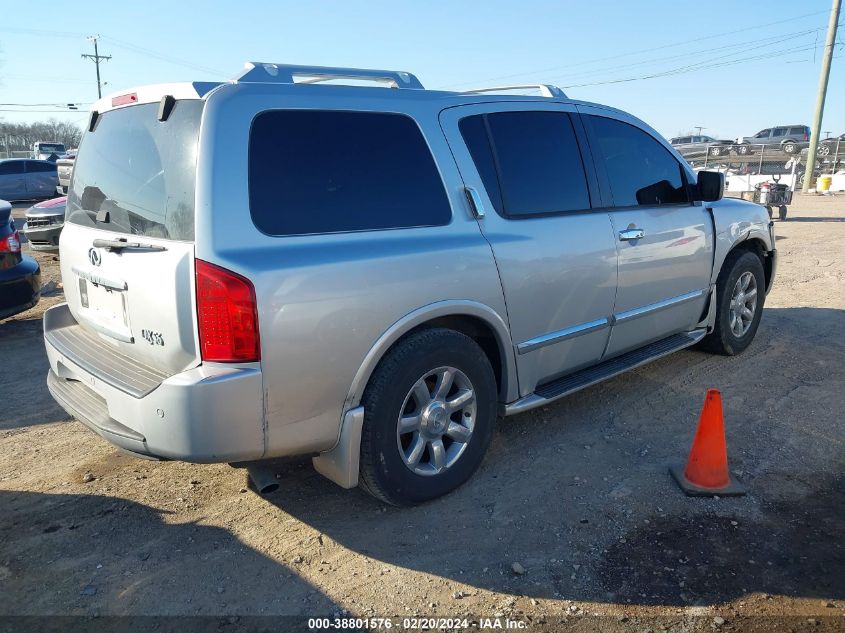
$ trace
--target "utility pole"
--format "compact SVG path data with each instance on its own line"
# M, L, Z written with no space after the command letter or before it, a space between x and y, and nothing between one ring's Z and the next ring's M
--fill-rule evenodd
M111 55L99 55L97 42L98 42L99 35L95 35L87 38L88 40L93 42L94 48L94 54L82 54L80 57L90 59L95 62L98 88L98 97L102 98L100 72L100 60L111 60Z
M702 126L692 126L697 130L697 134L700 136L703 129L707 129L706 127Z
M833 0L830 16L825 47L823 53L821 70L816 103L807 157L807 164L802 191L808 193L815 168L816 157L829 78L831 63L840 11L840 0Z

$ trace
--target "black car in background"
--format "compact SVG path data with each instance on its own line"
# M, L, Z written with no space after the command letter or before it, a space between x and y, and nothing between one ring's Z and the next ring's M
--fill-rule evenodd
M21 249L20 237L11 217L11 203L0 199L0 320L26 310L37 304L40 298L40 266L35 260L22 254Z

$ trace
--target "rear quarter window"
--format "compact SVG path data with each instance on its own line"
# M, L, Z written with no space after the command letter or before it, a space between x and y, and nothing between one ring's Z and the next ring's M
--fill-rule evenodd
M265 234L276 236L330 233L445 225L451 221L451 208L440 174L427 144L415 121L402 114L339 111L296 110L274 110L261 113L253 120L249 148L249 193L251 217L256 227Z

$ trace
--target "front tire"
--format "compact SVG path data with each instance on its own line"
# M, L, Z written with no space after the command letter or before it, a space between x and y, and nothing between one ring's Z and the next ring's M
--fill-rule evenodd
M765 276L761 259L755 253L743 250L735 250L728 254L717 280L716 297L717 303L714 330L701 341L700 347L706 351L726 355L736 355L744 351L753 341L761 319L765 296Z
M494 373L486 354L474 340L457 331L433 327L413 333L393 347L381 361L372 376L362 399L365 415L362 433L359 481L366 492L387 503L403 506L418 504L447 494L468 480L481 463L491 441L497 413L497 389Z

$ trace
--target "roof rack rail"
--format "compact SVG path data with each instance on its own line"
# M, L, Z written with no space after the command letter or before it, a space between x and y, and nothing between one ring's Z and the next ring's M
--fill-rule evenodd
M471 94L492 93L505 92L515 90L536 89L540 91L541 96L552 98L566 98L565 94L561 89L554 85L550 84L520 84L516 85L507 85L473 89L459 92L462 94Z
M309 66L255 62L246 62L244 71L233 80L237 82L284 83L290 84L299 83L317 83L339 79L367 80L387 84L394 88L423 90L423 86L416 76L408 72L388 70ZM297 82L296 77L304 78Z

